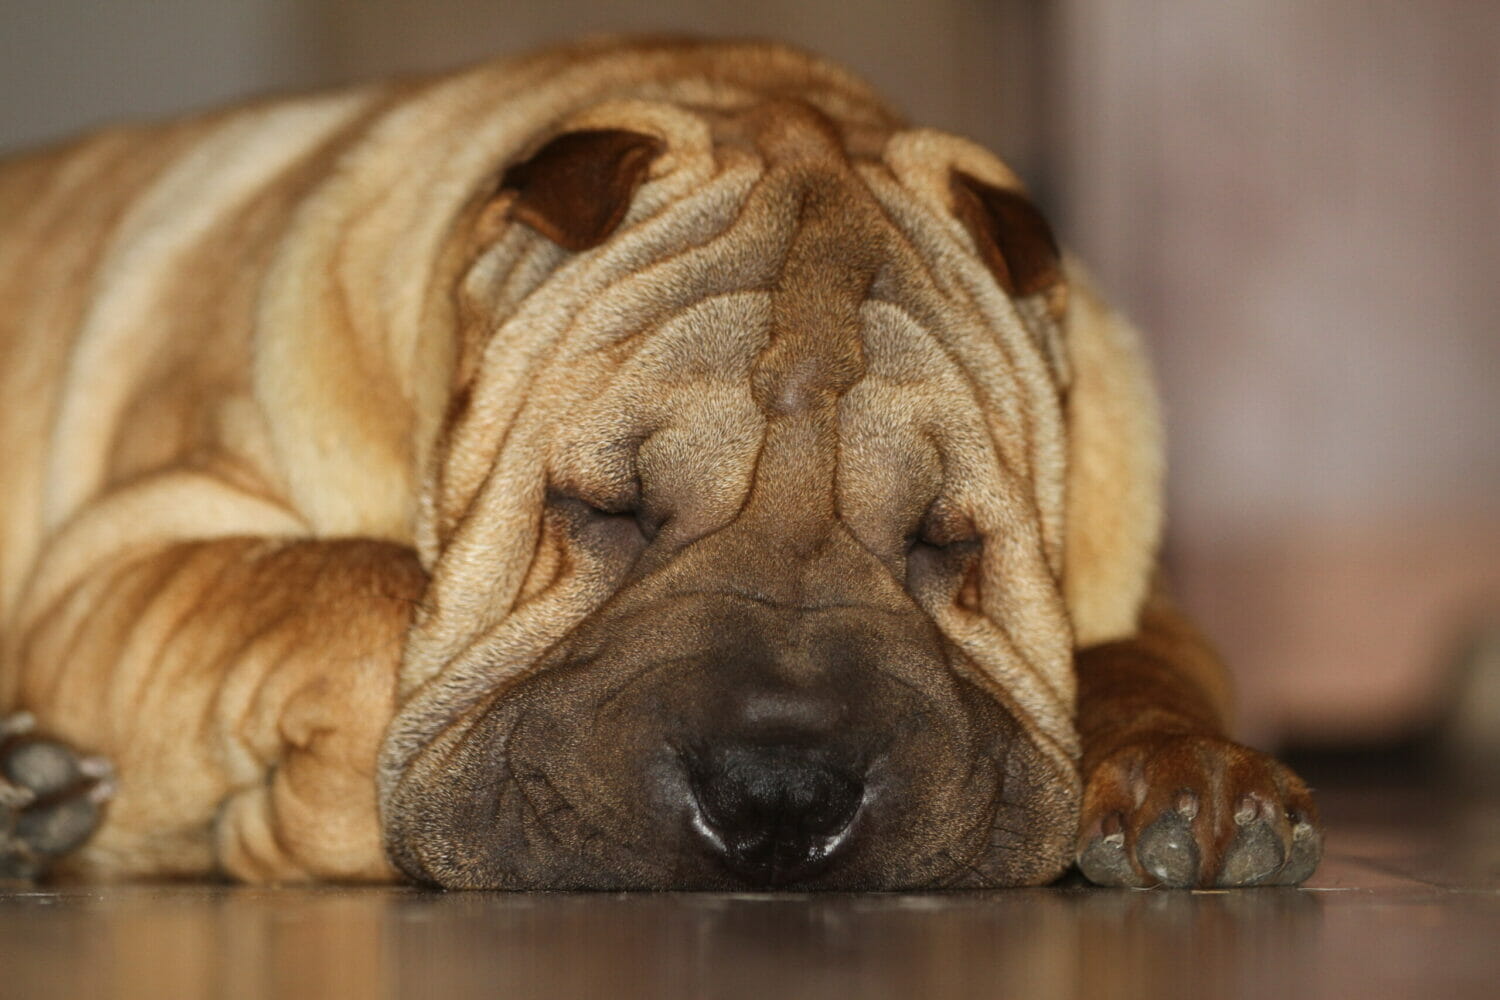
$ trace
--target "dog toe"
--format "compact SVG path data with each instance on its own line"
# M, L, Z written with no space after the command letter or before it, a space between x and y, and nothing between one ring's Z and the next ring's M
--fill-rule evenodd
M83 756L61 741L33 735L29 716L0 718L0 879L35 879L44 874L54 861L83 845L102 822L104 810L114 791L113 770L104 758Z
M1273 758L1218 738L1178 736L1146 739L1118 750L1095 768L1086 785L1083 820L1088 834L1079 840L1078 866L1083 875L1095 884L1113 886L1193 888L1299 884L1312 874L1321 856L1322 839L1309 793L1298 778Z
M1201 855L1195 835L1194 824L1198 809L1195 794L1187 789L1179 793L1179 799L1187 801L1166 810L1141 832L1136 842L1136 855L1141 867L1161 885L1175 888L1190 887L1198 883Z
M1111 813L1086 837L1078 855L1077 864L1084 877L1096 885L1120 887L1125 886L1143 886L1145 882L1136 871L1126 850L1122 816L1118 813Z

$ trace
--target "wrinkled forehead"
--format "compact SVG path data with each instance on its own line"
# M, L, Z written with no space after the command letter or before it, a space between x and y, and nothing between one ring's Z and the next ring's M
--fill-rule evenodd
M942 463L997 463L1028 479L1038 466L1039 425L1057 408L1060 380L1050 329L1029 321L977 260L961 224L912 190L885 159L846 155L835 134L812 116L783 116L772 150L758 149L656 221L672 238L653 246L649 225L622 237L596 267L618 273L592 287L562 343L557 362L575 391L569 420L553 440L558 466L586 464L597 478L600 450L665 434L690 446L671 451L698 456L706 490L713 471L743 460L770 419L827 408L853 455L878 469L882 452L922 450ZM735 135L731 145L739 153L746 141Z
M660 481L701 502L728 507L741 501L769 420L817 412L839 440L841 475L889 480L918 473L1034 507L1051 550L1060 547L1062 369L1055 325L1043 321L1038 301L1016 301L1002 289L952 208L947 181L956 168L1003 183L1006 168L972 144L935 133L842 129L811 107L781 100L731 115L687 115L701 134L663 156L664 173L642 187L624 223L607 243L575 256L518 227L497 250L495 272L480 277L503 292L503 323L486 346L473 427L491 442L542 441L548 480L591 494L627 491L658 462L674 466ZM487 461L471 465L476 489ZM517 423L533 428L531 436L506 430Z

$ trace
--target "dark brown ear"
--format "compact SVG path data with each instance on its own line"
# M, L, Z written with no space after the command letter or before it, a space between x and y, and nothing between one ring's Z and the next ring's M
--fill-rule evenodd
M508 207L511 217L527 225L567 249L576 252L598 246L614 231L628 210L633 195L646 176L652 161L662 150L662 141L655 137L622 129L600 129L566 132L551 140L527 160L509 167L502 180L501 191L515 194Z
M1016 191L990 185L962 171L954 169L950 181L955 213L971 233L985 262L1001 286L1014 298L1043 294L1054 319L1060 320L1066 307L1066 291L1059 250L1050 228L1041 214L1026 196Z

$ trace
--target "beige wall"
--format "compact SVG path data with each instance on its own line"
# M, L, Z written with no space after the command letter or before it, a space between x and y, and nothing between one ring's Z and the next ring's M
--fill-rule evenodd
M1040 5L1022 0L753 0L639 0L626 4L599 0L560 0L531 4L475 0L320 0L324 14L322 39L328 63L337 78L357 78L394 69L429 69L500 52L515 52L585 34L631 32L772 37L799 44L841 60L880 85L914 119L960 131L1006 149L1007 155L1027 161L1039 122L1027 42L1039 18Z
M219 103L248 93L343 82L400 72L433 70L595 32L660 32L777 37L835 56L875 80L915 119L964 132L1001 148L1019 164L1032 163L1041 117L1028 46L1042 7L1026 0L864 0L848 3L807 0L648 0L632 3L580 0L519 3L506 0L2 0L0 15L0 150L17 148L114 118L158 115Z
M1057 82L1062 110L1057 144L1064 230L1150 331L1167 397L1172 445L1172 554L1181 591L1238 663L1246 722L1264 733L1361 735L1412 721L1430 701L1434 678L1458 633L1500 611L1500 174L1500 6L1459 0L1202 3L1195 0L1065 0L1058 21L1070 55Z
M315 83L324 75L314 48L310 6L295 0L0 0L0 152L42 142L89 126L121 118L157 115L217 104L248 93Z

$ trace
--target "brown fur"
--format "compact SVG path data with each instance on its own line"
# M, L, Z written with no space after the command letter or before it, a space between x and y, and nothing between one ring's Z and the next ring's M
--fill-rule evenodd
M614 781L657 747L658 703L687 707L691 727L720 726L699 673L660 672L662 648L726 662L753 646L781 682L820 691L848 666L865 735L899 730L915 712L940 720L893 757L906 827L856 847L843 887L1045 882L1072 860L1078 836L1124 815L1134 845L1144 799L1113 794L1125 756L1172 733L1196 739L1194 751L1169 750L1172 788L1213 784L1225 808L1203 811L1204 881L1214 878L1242 794L1306 796L1273 762L1225 742L1219 664L1145 606L1159 538L1161 446L1150 385L1135 337L1056 248L1009 170L966 140L909 127L842 70L774 45L586 45L428 80L262 103L169 125L104 132L0 168L0 453L0 708L28 707L52 733L116 760L121 786L104 827L70 865L97 875L223 872L247 880L392 877L387 851L406 874L452 885L650 886L722 884L680 845L609 804L628 790ZM563 820L522 819L557 843L540 855L520 840L491 846L475 809L525 785L523 761L545 773ZM594 743L601 704L655 669L622 729ZM974 759L996 764L972 780L950 777Z

